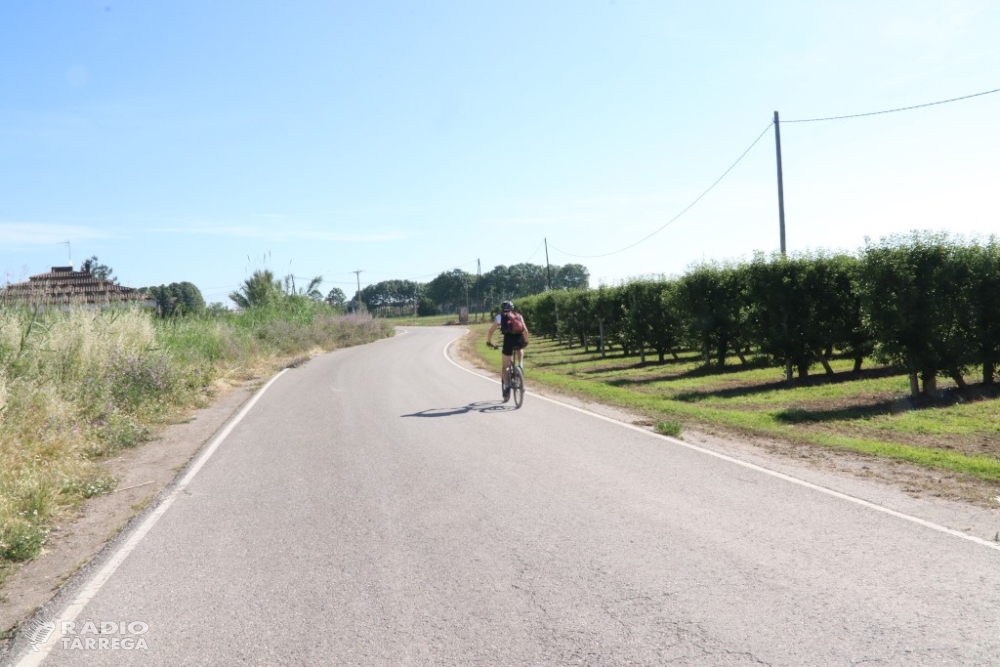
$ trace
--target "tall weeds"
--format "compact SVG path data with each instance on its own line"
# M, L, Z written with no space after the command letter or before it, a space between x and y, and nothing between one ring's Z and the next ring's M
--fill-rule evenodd
M73 309L69 312L0 306L0 583L8 564L37 556L54 521L85 499L112 490L115 483L99 464L100 459L142 442L151 427L175 412L205 403L223 384L268 375L297 355L360 344L391 335L390 325L367 317L339 316L319 305L311 307L253 309L240 313L162 320L137 309L101 310Z

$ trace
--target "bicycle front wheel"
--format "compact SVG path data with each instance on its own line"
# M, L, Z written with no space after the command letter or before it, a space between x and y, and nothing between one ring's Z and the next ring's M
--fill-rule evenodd
M514 366L511 376L511 391L513 394L516 408L520 408L523 402L524 392L524 380L523 375L519 367Z

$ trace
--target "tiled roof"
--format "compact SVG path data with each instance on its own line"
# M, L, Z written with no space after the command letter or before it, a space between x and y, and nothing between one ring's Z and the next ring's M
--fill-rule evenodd
M95 278L88 271L74 271L72 267L53 267L50 272L33 276L26 282L12 284L0 290L0 301L12 301L37 303L45 305L65 305L81 303L90 304L102 304L143 301L149 297L134 288L118 285L111 281Z

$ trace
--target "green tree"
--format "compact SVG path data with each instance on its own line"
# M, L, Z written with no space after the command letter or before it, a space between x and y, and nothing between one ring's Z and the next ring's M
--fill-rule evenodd
M683 322L677 297L677 286L675 282L664 281L657 283L659 287L656 291L659 301L658 307L652 307L650 312L651 324L651 336L650 341L657 353L660 363L665 362L665 354L669 352L675 360L679 358L676 349L681 346L684 334Z
M277 280L269 269L257 269L251 277L246 279L238 291L230 293L229 297L242 310L275 304L281 301L284 295L281 282Z
M335 308L343 308L346 304L347 299L346 295L340 287L333 287L328 293L324 301L329 305Z
M797 367L800 379L807 377L812 363L821 357L828 372L833 373L823 353L828 340L827 331L817 316L818 307L826 298L824 282L816 276L816 261L808 255L789 257L777 255L768 261L761 255L757 255L752 263L746 267L746 281L752 334L758 348L772 360L786 364L789 381L792 369Z
M361 291L361 299L370 310L386 306L412 306L417 300L420 286L416 282L405 280L389 280L373 284L366 287Z
M81 266L81 271L88 273L93 277L100 280L106 280L113 283L117 283L117 279L113 274L113 269L109 266L101 263L96 255L94 255L85 260Z
M970 267L971 279L969 309L967 313L967 326L972 332L975 362L981 366L984 384L993 386L995 373L1000 361L1000 241L994 236L984 243L975 243L965 251L966 259Z
M187 281L154 287L141 288L140 291L151 295L155 299L159 316L163 318L186 315L200 315L206 312L206 304L199 289L193 284Z
M698 266L678 280L677 302L685 319L686 327L695 346L701 350L706 364L710 364L713 353L720 366L724 365L727 353L731 348L746 363L742 352L745 336L747 312L744 288L745 281L744 270L740 267L708 263Z
M438 313L437 307L432 298L425 296L419 297L418 312L418 316L430 316Z
M424 287L423 293L446 312L455 312L459 305L465 305L467 295L474 286L474 277L466 272L456 268L448 272L441 273Z
M587 268L580 264L567 264L560 267L552 267L552 289L569 290L588 289L590 276Z
M970 266L962 260L957 242L946 234L914 232L908 236L892 236L876 244L869 243L865 248L861 270L861 290L864 309L877 342L875 353L880 361L901 366L911 373L911 394L937 395L936 378L941 372L950 375L959 386L964 386L963 371L976 357L968 351L976 349L974 337L967 324L973 280Z

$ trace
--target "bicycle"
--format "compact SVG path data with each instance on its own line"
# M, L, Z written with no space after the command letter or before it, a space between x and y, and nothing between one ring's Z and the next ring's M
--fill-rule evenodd
M510 391L513 396L516 408L522 407L525 388L523 372L521 366L514 360L519 358L523 361L523 349L516 349L510 358L510 364L507 369L509 381ZM502 346L494 345L488 345L496 350L500 350Z

